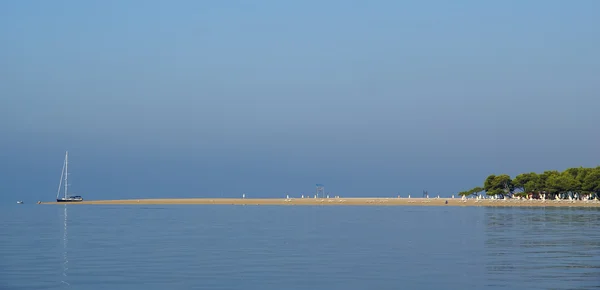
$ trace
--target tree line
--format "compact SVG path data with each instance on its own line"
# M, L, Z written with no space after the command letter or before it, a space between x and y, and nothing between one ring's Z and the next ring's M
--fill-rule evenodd
M535 198L556 199L566 199L571 198L575 199L596 198L600 198L600 166L593 168L569 168L561 172L556 170L547 170L540 174L534 172L518 174L513 180L508 174L494 175L488 176L483 183L483 187L479 186L467 191L460 192L459 195L464 196L478 195L484 192L489 196L494 196L502 198L509 197L518 197L518 196Z

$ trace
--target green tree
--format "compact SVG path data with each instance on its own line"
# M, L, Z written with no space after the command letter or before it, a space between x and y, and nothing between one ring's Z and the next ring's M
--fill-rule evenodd
M472 189L468 192L471 192L471 194L475 194L475 195L479 194L479 193L484 191L485 190L481 187L476 187Z
M539 193L545 193L554 196L558 193L557 192L553 190L553 189L548 183L548 178L559 175L561 174L557 171L555 170L551 170L549 171L545 171L541 174L538 175L538 179L536 184L535 187Z
M592 193L597 196L600 194L600 167L590 170L590 172L586 175L582 184L582 189L588 192Z
M471 190L459 192L459 195L462 196L466 196L475 195L485 190L481 187L476 187L472 189Z
M462 191L458 193L458 195L463 196L469 196L470 194L470 192L468 191Z
M538 185L539 183L537 179L533 180L531 180L527 182L524 186L524 192L527 193L538 192L542 191L538 188Z
M580 192L585 195L588 195L594 193L590 191L589 191L584 188L585 178L595 169L591 168L580 168L578 171L576 178L580 184Z
M579 198L582 196L583 192L582 188L582 184L577 178L578 174L579 176L579 171L583 168L571 168L561 174L561 175L564 179L565 189L568 194L575 195ZM567 171L569 170L573 170L571 172Z
M521 191L515 195L525 196L529 193L534 193L545 194L546 198L564 198L568 196L573 196L577 198L588 195L600 198L600 166L593 168L586 168L582 167L574 168L569 168L561 172L554 170L547 170L540 174L533 172L519 174L512 180L509 175L504 174L498 175L492 174L485 179L483 187L476 187L470 190L459 193L460 195L467 196L485 191L488 196L499 195L503 196L512 194L516 188Z
M515 189L519 189L523 192L528 193L536 191L540 191L535 187L538 183L539 178L538 174L534 172L529 172L531 173L525 173L517 175L513 181L513 185Z
M492 174L493 175L489 175L484 182L484 187L483 187L486 192L487 192L493 189L494 181L496 179L496 175Z
M490 196L499 195L503 196L512 194L514 187L511 179L509 175L503 174L501 175L491 175L486 179L484 183L484 187L483 187L486 192L486 194Z
M568 174L575 178L579 175L579 172L584 170L583 166L578 168L569 168L564 171L563 170L563 174Z
M546 181L546 187L551 193L558 194L562 196L573 195L578 192L579 187L580 189L580 184L575 177L567 172L559 175L554 174L550 175Z

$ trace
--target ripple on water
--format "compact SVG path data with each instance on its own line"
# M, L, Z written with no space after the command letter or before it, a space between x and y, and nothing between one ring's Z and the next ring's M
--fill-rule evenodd
M58 289L69 287L76 289L187 289L194 288L217 289L525 289L591 289L600 285L600 213L597 209L545 208L334 207L220 206L59 206L26 206L2 208L0 234L0 289Z

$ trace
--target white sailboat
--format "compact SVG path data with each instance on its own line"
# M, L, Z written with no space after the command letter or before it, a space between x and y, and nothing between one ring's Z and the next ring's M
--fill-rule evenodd
M83 200L84 199L80 196L68 196L68 151L66 151L63 166L63 168L61 172L61 176L58 189L56 200L58 202L79 202ZM63 176L64 178L64 193L63 197L59 197L62 188Z

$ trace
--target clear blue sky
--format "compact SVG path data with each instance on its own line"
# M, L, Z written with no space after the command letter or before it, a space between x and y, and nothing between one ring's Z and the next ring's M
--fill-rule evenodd
M280 196L314 192L314 183L324 183L327 192L347 196L419 195L423 189L445 196L480 184L488 174L535 171L599 165L600 52L600 1L179 1L13 1L0 1L0 193L13 199L50 200L55 196L65 149L70 151L72 190L88 199L131 197L212 196Z

